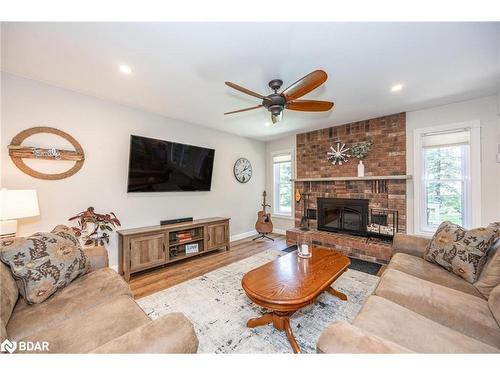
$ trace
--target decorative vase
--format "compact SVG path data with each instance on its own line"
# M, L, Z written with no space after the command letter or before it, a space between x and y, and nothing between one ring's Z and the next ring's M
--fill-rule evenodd
M365 167L362 160L360 160L358 165L357 166L357 176L359 177L363 177L364 175L364 167Z

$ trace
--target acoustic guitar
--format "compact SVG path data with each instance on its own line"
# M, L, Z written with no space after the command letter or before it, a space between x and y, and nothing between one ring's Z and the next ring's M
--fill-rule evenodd
M273 224L271 220L271 214L266 212L266 207L270 207L270 205L266 203L266 190L263 193L263 200L262 209L257 214L257 220L255 226L256 231L261 235L257 238L261 238L264 237L269 238L264 234L270 234L273 230Z

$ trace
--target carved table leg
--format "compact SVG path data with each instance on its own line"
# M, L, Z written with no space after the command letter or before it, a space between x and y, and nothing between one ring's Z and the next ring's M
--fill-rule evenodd
M343 293L336 290L331 287L330 286L327 290L330 294L336 297L337 297L342 300L345 301L347 300L347 296Z
M285 332L295 354L296 353L300 353L299 347L293 335L290 325L289 317L294 313L292 312L274 312L273 319L273 324L276 329L280 331L285 331Z
M300 353L300 349L293 335L293 333L291 329L289 320L290 319L286 318L285 323L285 332L290 343L295 354L296 353Z
M273 313L267 313L262 316L258 318L249 319L247 322L247 327L252 328L259 326L268 324L272 322L273 322Z
M290 324L289 317L295 312L270 312L272 313L267 313L262 316L258 318L249 319L247 322L247 327L251 328L272 323L275 328L280 331L285 331L287 337L290 343L294 353L300 353L300 349L293 335Z

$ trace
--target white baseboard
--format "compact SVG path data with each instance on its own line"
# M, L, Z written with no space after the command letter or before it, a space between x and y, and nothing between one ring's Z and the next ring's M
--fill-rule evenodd
M108 267L114 270L114 271L118 272L118 265L111 265Z
M251 230L253 231L246 232L231 236L230 239L231 242L234 241L257 235L257 231L255 230Z
M286 235L286 229L274 228L273 231L273 233L282 235Z

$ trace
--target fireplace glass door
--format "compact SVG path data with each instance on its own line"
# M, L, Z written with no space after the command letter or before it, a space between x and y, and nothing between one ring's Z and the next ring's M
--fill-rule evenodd
M327 198L318 198L318 229L333 232L344 232L354 234L363 235L367 235L368 200L364 199L349 199Z

